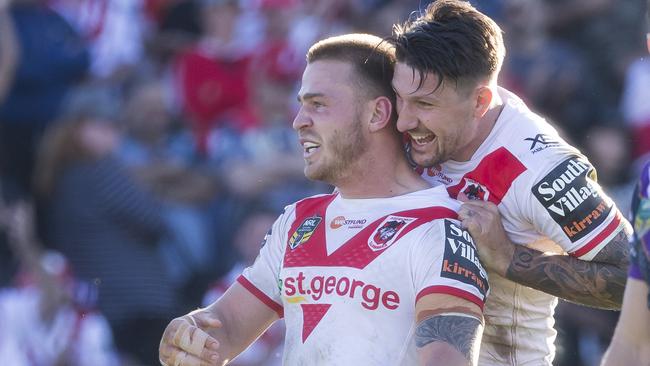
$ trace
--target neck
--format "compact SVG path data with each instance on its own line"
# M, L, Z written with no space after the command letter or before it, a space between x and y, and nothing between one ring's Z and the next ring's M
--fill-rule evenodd
M400 144L395 144L395 148L391 149L384 145L379 144L376 149L370 149L358 160L359 164L354 169L350 169L350 173L335 184L339 192L343 198L382 198L398 196L420 190L430 188L430 184L420 177L409 165Z
M504 107L504 103L495 87L491 104L486 113L480 118L476 135L473 140L469 143L467 147L460 156L453 157L452 159L456 161L462 162L470 160L474 154L492 131Z

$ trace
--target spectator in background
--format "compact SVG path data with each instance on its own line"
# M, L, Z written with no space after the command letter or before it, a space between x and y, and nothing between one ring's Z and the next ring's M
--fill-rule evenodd
M650 102L650 61L650 57L646 55L647 56L639 58L631 64L626 73L622 94L621 109L626 125L630 128L633 141L633 158L638 162L647 161L650 157Z
M242 40L238 39L236 29L238 19L241 13L237 0L202 0L199 7L202 32L197 43L180 54L174 62L175 76L181 105L195 135L197 149L200 154L205 154L207 137L210 130L216 127L227 125L240 131L252 126L255 122L251 101L251 93L249 75L249 68L252 56Z
M123 121L126 132L118 151L118 156L137 179L163 201L162 212L170 233L160 245L165 265L176 285L182 287L189 283L193 276L207 272L214 263L215 251L213 247L214 235L209 226L208 209L210 205L217 204L218 189L216 179L194 163L192 140L184 127L176 128L165 98L165 84L159 81L139 81L134 85L126 102Z
M118 366L118 360L113 348L111 332L106 319L99 313L93 309L93 291L88 291L88 286L74 279L64 257L58 253L50 252L43 253L34 236L34 219L31 208L27 203L22 202L6 206L0 202L0 228L8 233L10 245L20 259L22 270L16 280L17 286L0 290L0 359L6 364L14 366L55 365L83 366L87 365L106 366Z
M14 33L10 29L13 22L1 23L0 42L4 44L1 50L10 52L2 59L18 59L13 76L3 76L5 85L8 77L12 80L4 98L0 98L0 167L7 187L23 194L28 194L31 190L31 179L35 149L45 127L59 116L61 104L68 91L85 76L89 61L86 45L70 25L60 16L48 8L43 0L13 0L7 16L7 0L3 0L0 6L0 13L13 19ZM13 33L16 40L11 40Z
M584 131L594 123L606 122L617 115L625 71L632 62L642 51L640 37L643 24L642 0L621 1L607 0L543 0L543 10L545 14L545 31L553 39L560 40L571 47L579 57L581 65L580 70L585 76L580 78L580 88L579 99L569 98L560 104L552 105L536 103L536 105L560 124L579 145L583 143ZM553 79L555 83L546 88L545 94L552 100L560 102L551 96L562 89L557 83L557 79Z
M143 8L145 1L141 0L112 0L108 1L88 0L47 0L48 4L71 24L84 40L88 46L90 54L90 71L96 80L113 79L118 82L130 74L130 70L143 61L144 53L143 41L148 24Z
M46 228L48 242L68 258L75 272L81 279L92 283L98 294L99 309L106 315L114 334L118 350L148 365L156 363L157 334L163 329L168 318L175 308L175 294L158 255L158 241L165 231L159 203L131 179L122 165L112 155L119 141L119 134L110 122L89 114L80 113L71 116L53 126L45 137L39 154L36 185L40 197L46 202Z

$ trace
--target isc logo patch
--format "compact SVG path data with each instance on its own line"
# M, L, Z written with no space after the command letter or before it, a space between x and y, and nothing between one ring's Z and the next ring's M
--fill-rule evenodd
M469 233L450 220L445 219L445 241L446 241L441 272L441 277L453 279L474 286L485 297L489 289L487 275L479 260L474 243Z
M292 250L309 240L313 233L316 229L319 224L322 220L322 218L318 216L314 216L306 219L301 224L291 236L289 240L289 245Z
M594 181L589 175L593 174L593 169L587 161L577 157L571 157L561 163L532 188L532 192L537 199L546 209L555 222L561 226L566 236L573 242L582 238L604 221L611 210L613 204L605 200L601 195Z

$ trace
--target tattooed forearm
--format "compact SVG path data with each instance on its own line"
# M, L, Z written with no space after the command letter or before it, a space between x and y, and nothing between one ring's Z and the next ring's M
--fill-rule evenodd
M445 342L461 353L464 358L471 362L475 360L478 353L482 331L482 326L481 321L471 316L455 315L449 315L439 315L428 318L420 322L416 330L415 338L417 347L421 348L433 342Z
M516 246L512 261L506 273L506 277L513 281L559 297L572 302L589 306L608 309L620 309L627 275L627 268L629 259L628 236L623 230L591 261L584 261L565 255L550 255L522 246Z

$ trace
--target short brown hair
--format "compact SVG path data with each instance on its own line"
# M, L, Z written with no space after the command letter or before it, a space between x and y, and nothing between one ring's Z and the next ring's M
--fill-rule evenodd
M502 63L505 53L501 29L492 19L480 12L467 2L459 0L438 0L427 7L423 14L400 25L394 25L392 41L396 48L396 55L398 62L403 62L418 72L421 78L420 87L429 72L439 77L437 88L446 80L456 82L456 87L473 86L482 79L496 79Z
M353 66L354 73L359 77L359 90L365 91L367 96L371 98L386 96L394 103L395 99L394 92L391 85L396 60L393 46L381 38L368 34L347 34L328 38L315 43L309 50L306 57L309 64L320 60L328 60L348 62Z

